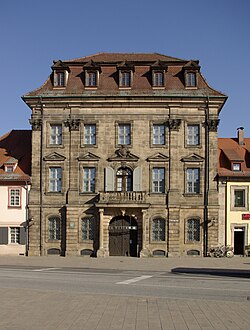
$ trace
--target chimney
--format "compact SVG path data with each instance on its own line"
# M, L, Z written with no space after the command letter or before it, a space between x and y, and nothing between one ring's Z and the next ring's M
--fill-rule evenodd
M244 145L244 127L239 127L238 129L237 127L238 135L238 144L240 145Z

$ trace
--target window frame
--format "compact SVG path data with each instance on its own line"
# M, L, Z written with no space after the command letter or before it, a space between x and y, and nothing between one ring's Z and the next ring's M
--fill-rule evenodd
M95 217L91 215L92 216L85 216L81 218L80 223L80 229L81 227L80 234L80 241L83 242L92 242L94 241L95 231ZM87 222L86 230L83 226L84 222ZM84 235L84 232L86 232L86 235ZM91 233L92 230L92 235Z
M185 220L185 243L188 244L196 244L201 242L201 219L197 217L191 217ZM191 227L189 224L192 221L198 223L198 228L195 228L195 226L193 223ZM190 240L189 238L191 234L192 238ZM195 236L199 236L197 237L195 239Z
M248 186L240 185L231 185L230 190L230 207L231 211L249 211L249 188ZM244 200L245 206L236 206L235 203L235 192L238 191L244 191Z
M94 146L94 148L97 144L97 127L96 123L84 123L83 126L83 145L86 146L90 146L88 147ZM94 133L91 131L87 136L86 131L86 127L94 127ZM86 143L85 139L87 138L85 137L89 137L90 143ZM94 142L92 142L92 140L94 137Z
M61 123L49 123L49 146L53 146L55 147L62 146L63 144L63 127ZM53 128L56 128L56 132L52 132ZM55 142L53 142L53 138L55 138ZM58 130L58 128L60 128L59 132L57 132Z
M86 70L85 73L85 87L90 88L97 88L99 83L99 74L98 70L94 70L95 69L91 70ZM93 77L94 77L94 79L90 78Z
M132 70L128 69L120 69L119 72L119 88L131 88L132 84Z
M8 208L20 208L18 209L22 208L22 191L21 187L8 187ZM18 199L19 202L17 203L12 204L12 202L11 201L13 196L12 193L13 189L14 190L19 192ZM15 201L16 200L16 196L14 196Z
M133 170L130 168L126 166L127 167L120 167L116 170L115 175L115 191L120 192L132 192L133 190ZM119 171L123 172L120 174L118 174ZM121 188L120 190L119 188L119 183ZM128 179L129 177L129 181Z
M152 218L150 222L151 226L150 233L150 237L151 243L154 243L158 244L162 243L166 243L166 219L160 216L158 216L153 218ZM159 225L159 221L162 223L164 223L163 231L162 235L160 235L160 233L161 229ZM156 221L158 221L158 223L156 227L155 226ZM163 236L161 237L159 236Z
M232 163L232 171L236 172L240 172L241 170L241 163L237 162L233 162L235 163ZM235 167L238 166L238 168Z
M154 194L165 194L166 192L166 168L163 166L153 165L151 168L151 193ZM163 178L159 177L159 170L163 170ZM158 175L157 173L158 179L155 179L155 176L154 171L157 170L158 170ZM157 182L158 188L159 189L155 189L155 182ZM162 186L161 183L161 182L163 182ZM162 192L161 189L161 185L162 187ZM161 177L161 174L160 175Z
M165 146L166 144L166 125L163 123L152 122L151 125L151 143L150 143L152 147L158 147ZM160 127L161 125L163 128L163 134L158 134L157 137L159 139L161 139L161 136L163 136L163 143L158 143L154 142L155 133L154 132L154 127L156 127L156 126Z
M50 165L48 171L49 169L49 176L48 189L49 193L62 193L63 175L63 168L60 166L54 165ZM51 174L52 174L52 170L56 170L60 170L60 176L57 177L57 171L56 172L56 177L52 177ZM55 189L51 189L53 183L54 181L55 183ZM52 181L53 179L53 182Z
M10 226L9 229L9 244L16 244L20 245L20 227L12 226ZM14 234L14 241L12 241L13 236ZM14 230L14 233L11 231Z
M156 88L164 88L165 86L165 74L164 70L153 70L152 73L152 86ZM161 79L159 80L157 76L160 74L161 75Z
M125 146L132 146L132 123L130 122L117 122L116 125L116 138L117 144L116 142L117 147L124 145ZM129 129L129 133L127 134L123 132L123 134L120 134L120 129L122 126L126 127L126 125ZM127 137L127 135L129 139L129 143L119 143L122 142L127 142L125 141ZM123 141L120 140L120 136L124 137L123 138Z
M185 169L185 194L190 195L197 195L201 194L201 171L200 167L188 166ZM197 169L198 177L198 188L196 192L195 183L195 177L190 180L189 181L188 174L188 173L191 169L193 173L195 169L196 171ZM191 182L192 186L192 191L189 191L189 182Z
M60 216L56 215L57 216L49 216L47 220L48 228L47 232L48 236L48 241L61 241L62 235L62 230L61 225L62 227L62 222ZM51 224L53 220L53 228L51 228ZM51 235L52 234L54 235Z
M196 89L198 84L197 77L198 79L197 74L197 72L196 71L188 70L187 72L186 70L185 77L185 87L188 88L192 89Z
M201 133L200 124L198 123L187 123L186 126L186 131L185 146L189 148L192 147L200 147L201 145ZM192 132L192 134L188 134L190 133L189 130L191 128L193 128L193 132L196 126L198 130L198 133ZM193 141L189 142L189 139L190 135ZM198 140L197 143L195 142L196 136Z
M84 194L92 194L96 193L96 180L97 170L95 166L82 166L82 187L81 192ZM94 176L93 178L90 174L90 177L85 178L85 171L87 171L88 169L88 173L89 172L93 171L94 172ZM84 185L87 184L87 186ZM87 187L87 189L84 188Z

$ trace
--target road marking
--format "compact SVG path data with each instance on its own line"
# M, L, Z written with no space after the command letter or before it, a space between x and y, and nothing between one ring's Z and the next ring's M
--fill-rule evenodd
M139 277L138 277L127 280L120 282L115 283L117 284L129 284L133 283L146 279L153 277L149 275L144 275Z
M61 268L43 268L41 269L35 269L31 271L35 271L38 272L41 271L39 272L50 270L57 270Z

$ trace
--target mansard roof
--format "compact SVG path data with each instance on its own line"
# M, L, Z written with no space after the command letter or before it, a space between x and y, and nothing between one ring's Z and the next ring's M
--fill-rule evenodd
M31 130L13 130L0 137L0 182L21 181L30 181L31 169ZM18 165L14 168L14 172L5 172L5 165L14 165L14 164Z
M41 87L23 96L25 101L33 97L84 97L109 96L134 97L138 96L181 97L220 97L225 101L227 97L209 86L198 69L198 88L190 89L185 88L185 80L183 74L183 69L191 67L195 68L199 68L199 60L187 60L168 56L156 53L99 53L92 55L70 60L58 60L53 63L58 66L68 68L69 74L67 83L64 88L54 88L52 73ZM133 68L133 78L131 88L124 93L119 87L117 75L117 71L124 63L131 68ZM98 85L94 90L86 89L84 85L84 72L90 65L99 69L101 73L99 76ZM150 76L152 70L156 65L166 69L165 84L164 88L156 91L152 86L152 82Z

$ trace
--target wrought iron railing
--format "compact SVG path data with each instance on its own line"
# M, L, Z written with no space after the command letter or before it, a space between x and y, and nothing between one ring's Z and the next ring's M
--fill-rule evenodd
M110 203L141 203L146 202L146 192L138 191L129 191L125 192L121 191L116 191L112 192L100 192L100 195L99 202Z

